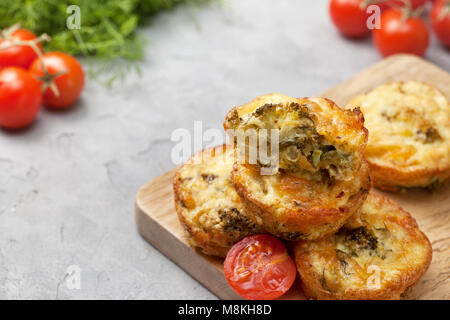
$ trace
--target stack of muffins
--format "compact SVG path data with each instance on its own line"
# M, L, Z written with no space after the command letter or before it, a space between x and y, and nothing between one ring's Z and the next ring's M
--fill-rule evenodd
M330 100L319 98L292 98L277 93L260 97L247 104L232 109L225 118L224 127L230 137L230 144L203 151L195 155L177 171L174 181L175 204L179 218L185 229L192 245L208 255L223 257L236 242L251 234L268 233L289 242L292 246L303 290L307 298L328 299L397 299L424 274L431 261L431 247L427 237L420 231L412 216L386 198L370 193L369 165L363 157L368 140L368 131L364 126L364 117L359 109L343 110Z

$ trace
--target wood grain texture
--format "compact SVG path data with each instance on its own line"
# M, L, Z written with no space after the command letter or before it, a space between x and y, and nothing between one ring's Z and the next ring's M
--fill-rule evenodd
M228 285L223 274L223 260L206 256L193 249L189 246L183 229L178 220L174 207L172 181L176 168L142 186L136 197L136 222L139 233L150 243L220 298L225 299L240 299ZM428 271L408 295L408 299L450 299L450 183L433 193L427 191L415 190L397 194L374 191L389 197L398 203L415 217L420 227L430 239L433 247L433 261ZM320 95L331 99L343 107L353 96L366 92L385 82L414 80L427 82L442 90L450 98L450 74L419 58L408 55L397 55L384 60L346 81ZM282 299L305 299L297 282Z

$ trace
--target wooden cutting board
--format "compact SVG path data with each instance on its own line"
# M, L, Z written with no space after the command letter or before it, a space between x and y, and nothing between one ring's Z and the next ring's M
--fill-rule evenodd
M184 231L177 218L174 206L174 200L172 188L172 180L176 168L142 186L136 197L136 222L139 233L150 243L220 298L225 299L239 299L226 282L223 272L223 260L206 256L191 248L187 243ZM389 194L374 190L387 196L397 202L413 215L421 228L428 235L433 247L433 261L428 271L407 297L411 299L450 299L450 184L433 193L417 190L397 194ZM384 60L320 95L334 100L338 105L343 106L354 96L368 91L385 82L414 80L427 82L441 89L450 99L450 74L422 59L409 55L397 55ZM298 284L298 282L282 299L305 299ZM298 95L302 95L300 89Z

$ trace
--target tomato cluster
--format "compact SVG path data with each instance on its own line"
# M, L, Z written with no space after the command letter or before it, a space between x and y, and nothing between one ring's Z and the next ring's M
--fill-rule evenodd
M13 28L8 30L4 30L0 39L0 127L11 129L18 129L30 125L35 119L42 105L60 109L69 107L79 98L84 86L84 72L80 63L73 57L62 52L52 52L44 53L40 41L31 31L18 28Z
M429 16L433 30L438 38L445 46L450 47L450 0L336 0L331 0L329 7L330 15L334 24L343 35L353 38L359 38L367 36L371 33L368 22L376 12L368 10L370 5L378 5L380 10L379 25L373 28L373 41L377 49L383 56L387 56L398 53L408 53L423 56L428 48L430 40L430 33L426 23L421 17L423 11L428 2L433 2L432 9Z
M437 0L434 4L430 14L430 20L434 31L436 35L443 44L449 48L450 48L450 1L446 0Z

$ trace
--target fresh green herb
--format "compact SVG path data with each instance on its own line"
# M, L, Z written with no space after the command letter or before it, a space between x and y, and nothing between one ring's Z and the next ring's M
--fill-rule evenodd
M329 292L331 292L331 291L328 285L327 284L325 272L326 272L326 270L324 267L322 274L322 276L320 280L321 285L323 289Z
M93 56L106 62L104 69L108 70L113 62L124 60L127 68L134 67L129 63L143 60L145 40L136 34L137 27L147 22L158 12L172 8L179 3L200 4L210 2L214 0L13 0L0 0L0 30L20 22L24 28L31 30L38 35L46 32L52 37L52 41L45 46L47 50L55 50L81 56ZM81 28L69 30L65 24L72 13L67 13L67 8L72 5L80 7ZM101 71L101 66L94 71ZM119 74L115 77L124 76Z
M375 227L373 228L378 231L382 231L386 232L390 234L390 231L386 225L385 221L384 223L383 221L384 227L379 228Z
M349 257L347 253L341 250L337 249L336 250L336 256L338 259L343 270L344 274L348 275L351 274L347 272L348 265L349 265L346 259L350 258Z

